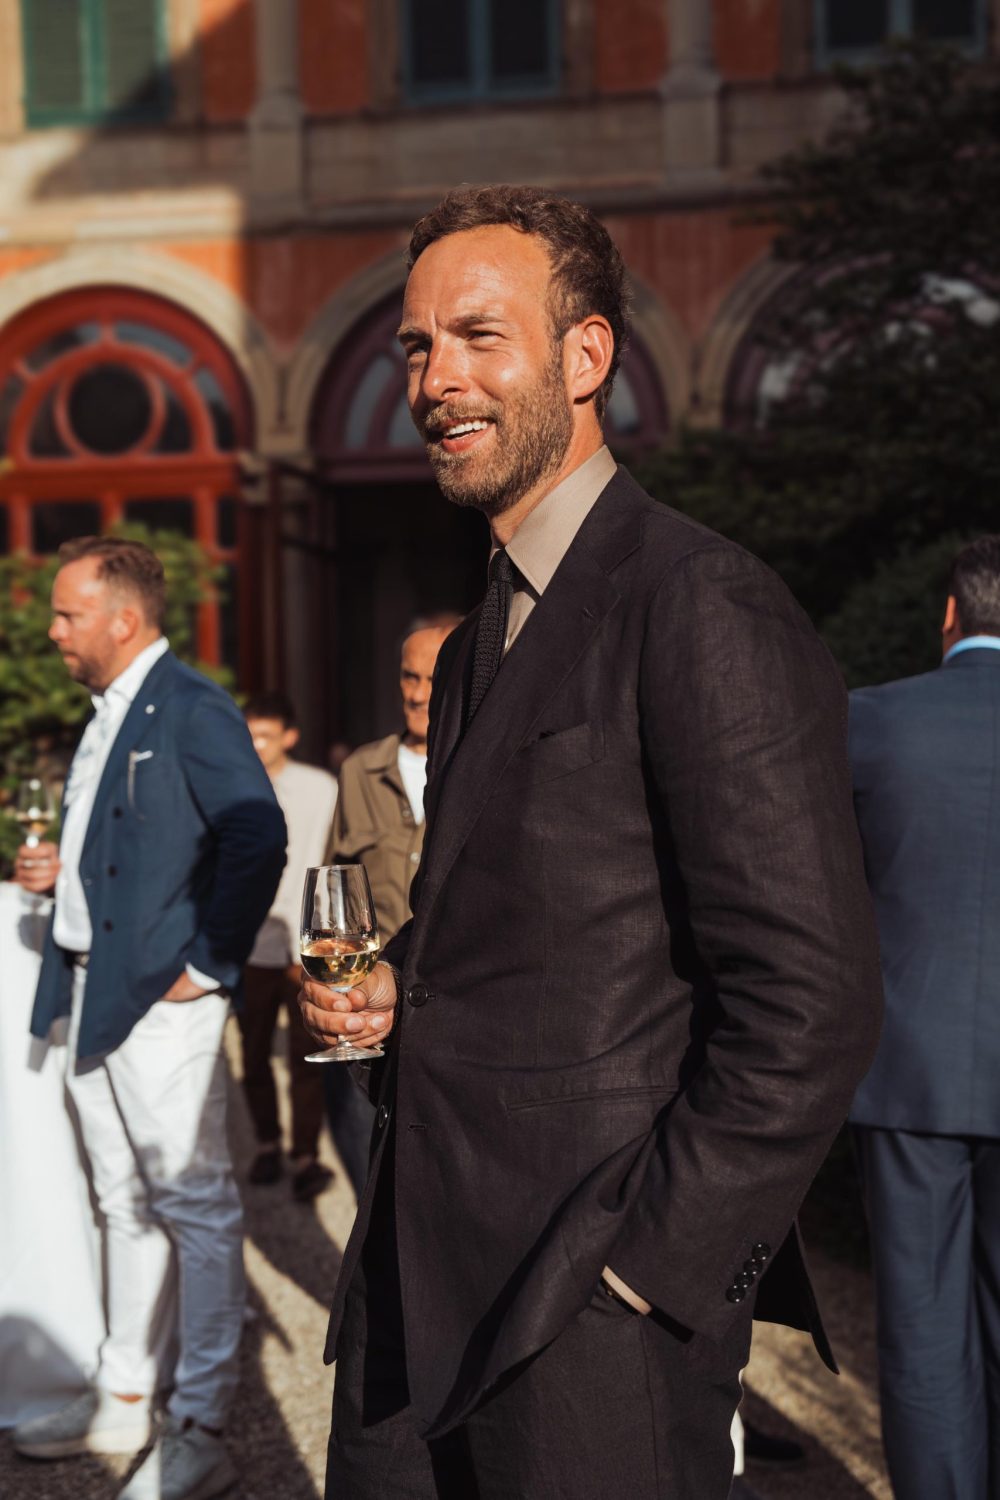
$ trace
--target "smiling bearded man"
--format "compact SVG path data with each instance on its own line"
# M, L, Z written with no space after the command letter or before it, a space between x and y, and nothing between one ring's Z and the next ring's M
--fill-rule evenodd
M371 1172L339 1278L327 1344L338 1360L327 1500L725 1500L732 1476L731 1425L754 1312L808 1328L832 1364L792 1221L876 1045L880 998L878 962L847 773L845 693L832 661L780 581L739 548L646 497L604 447L601 424L628 329L624 266L606 231L585 209L533 188L478 188L453 193L414 229L400 338L407 356L409 404L446 496L488 515L494 547L485 601L442 645L431 703L424 856L412 893L413 914L367 979L345 996L307 982L300 998L306 1023L323 1040L389 1041L369 1080L378 1108Z
M509 510L558 470L573 437L572 415L566 396L560 337L554 326L550 363L534 385L515 390L505 401L477 401L474 411L462 410L458 402L446 403L429 411L420 424L435 477L444 495L455 504L476 506L489 518ZM493 443L485 441L492 428Z

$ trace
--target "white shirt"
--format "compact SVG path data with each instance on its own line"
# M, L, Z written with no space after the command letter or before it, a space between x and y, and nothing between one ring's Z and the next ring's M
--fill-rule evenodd
M411 809L415 824L420 825L424 819L424 794L427 776L427 756L408 747L401 742L397 753L397 763L400 775Z
M285 817L288 837L286 863L270 913L259 930L249 962L260 967L285 967L298 957L302 892L306 869L324 864L338 793L337 781L325 771L289 760L271 783Z
M99 784L112 747L128 711L153 665L167 652L170 643L162 636L137 655L127 668L108 686L103 695L91 695L96 715L87 725L71 765L64 796L60 852L61 868L56 882L53 936L59 946L74 953L89 953L92 940L92 929L89 909L80 875L79 866Z

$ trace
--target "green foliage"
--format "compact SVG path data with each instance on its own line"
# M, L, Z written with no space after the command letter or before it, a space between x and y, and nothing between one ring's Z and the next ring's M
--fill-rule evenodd
M10 796L20 778L37 769L56 782L63 776L81 729L92 710L89 693L70 679L57 652L46 637L51 618L49 601L57 564L55 558L36 561L23 556L0 557L0 800ZM131 525L116 528L116 533L141 541L154 548L165 566L168 598L166 633L176 654L228 685L227 674L195 660L195 609L200 600L219 588L223 570L214 567L200 545L178 534ZM0 871L6 870L22 835L12 819L0 817Z
M771 405L765 425L746 412L727 433L683 433L673 449L652 459L641 476L652 492L746 545L780 572L829 641L852 686L930 669L938 658L948 564L961 542L998 528L1000 485L1000 86L994 74L977 72L954 53L909 44L893 50L880 68L840 73L849 108L825 142L808 145L770 165L763 174L773 194L769 215L778 230L774 253L799 269L758 339L768 356L797 362L799 378L785 401Z

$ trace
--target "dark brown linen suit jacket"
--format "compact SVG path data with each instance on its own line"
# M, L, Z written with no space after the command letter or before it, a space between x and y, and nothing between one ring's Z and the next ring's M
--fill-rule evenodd
M875 1050L882 1005L876 943L853 811L846 753L846 695L833 662L781 582L743 550L649 499L621 468L595 504L504 662L466 734L460 734L476 614L443 645L432 702L427 837L413 897L415 915L386 951L403 972L405 993L380 1081L379 1142L335 1297L327 1355L332 1358L345 1294L363 1240L386 1139L394 1139L397 1233L411 1399L430 1436L458 1423L499 1376L551 1340L589 1301L605 1263L662 1312L701 1336L723 1338L751 1314L757 1286L739 1303L726 1296L756 1245L771 1247L757 1312L812 1330L830 1360L792 1221Z

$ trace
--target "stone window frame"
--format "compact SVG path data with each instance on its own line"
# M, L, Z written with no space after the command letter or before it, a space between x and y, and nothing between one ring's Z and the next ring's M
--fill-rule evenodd
M561 38L562 51L555 90L548 95L530 96L414 103L405 98L402 74L400 12L399 0L368 0L368 51L372 106L377 113L416 112L425 113L435 110L472 110L583 99L592 93L595 75L593 51L595 29L594 0L560 0L562 12Z
M198 120L201 114L199 0L164 0L167 49L166 65L170 70L172 86L171 104L167 114L153 125L162 128L174 124L190 125ZM0 0L0 140L18 137L41 127L28 126L26 116L26 81L24 63L24 43L21 15L21 0ZM102 127L89 124L68 125L64 128L85 130Z

